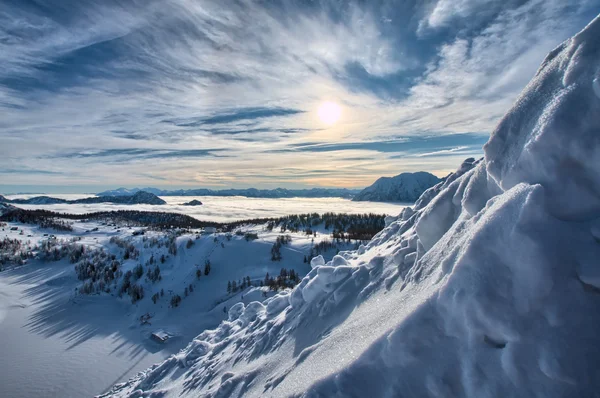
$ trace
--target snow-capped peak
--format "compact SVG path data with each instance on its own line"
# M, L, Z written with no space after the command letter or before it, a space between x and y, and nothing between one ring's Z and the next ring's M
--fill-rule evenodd
M353 199L355 201L377 201L400 202L413 202L418 199L425 190L440 182L440 179L434 175L427 172L420 172L410 173L406 172L393 177L382 177L378 179L371 185L356 195Z

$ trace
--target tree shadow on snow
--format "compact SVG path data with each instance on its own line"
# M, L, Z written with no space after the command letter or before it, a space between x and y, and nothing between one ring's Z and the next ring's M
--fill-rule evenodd
M126 356L130 359L135 359L147 353L154 353L170 347L158 345L149 339L151 331L149 327L140 327L132 326L129 312L131 307L112 296L91 296L77 295L74 290L77 281L72 270L73 264L55 263L42 263L29 265L2 273L10 284L23 286L21 298L25 298L32 308L26 323L22 326L31 332L39 334L47 338L58 337L67 344L65 349L70 350L95 338L106 339L105 345L112 348L109 355Z

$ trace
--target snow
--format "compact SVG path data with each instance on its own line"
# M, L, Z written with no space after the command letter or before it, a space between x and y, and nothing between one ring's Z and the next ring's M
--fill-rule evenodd
M600 17L551 53L524 92L491 135L482 160L467 159L458 171L424 193L411 210L404 210L395 219L389 218L385 229L357 251L342 251L331 260L314 259L309 272L295 289L245 306L238 305L216 329L203 331L177 355L117 386L104 396L227 397L291 396L316 397L383 396L462 397L557 397L596 396L600 385L600 335L596 332L600 319L600 274L598 270L600 223L600 100L597 89L600 66Z
M489 174L504 191L521 182L533 184L539 183L547 190L547 205L551 213L561 218L584 219L597 214L600 210L600 182L597 177L600 173L600 149L598 132L600 124L600 100L593 88L599 73L597 64L600 45L597 39L600 34L600 24L592 23L583 31L564 43L549 55L535 77L517 101L513 109L505 116L484 148Z
M201 235L198 231L177 237L178 252L176 256L169 255L166 247L144 247L145 243L165 237L162 232L148 231L143 235L133 236L134 229L95 222L74 222L74 232L59 232L25 224L8 223L0 233L0 238L8 237L35 244L50 239L43 234L54 234L58 240L76 238L90 250L102 248L120 257L122 250L109 241L114 236L133 244L140 252L140 259L123 261L122 271L130 270L139 263L143 264L153 255L157 262L162 253L168 256L164 264L160 264L162 280L155 283L141 279L145 292L145 298L132 305L127 294L121 299L112 294L90 295L75 294L81 283L74 273L74 265L65 260L54 262L30 259L27 265L0 272L0 337L3 363L7 364L0 373L0 395L7 397L56 396L67 398L96 395L105 391L116 382L125 381L140 371L176 353L198 334L206 329L213 328L229 316L223 309L246 322L266 309L258 300L264 300L262 288L251 288L232 294L226 292L227 281L249 276L254 282L264 279L266 272L277 275L282 267L293 269L303 277L311 267L302 261L314 242L318 243L329 235L318 232L316 237L300 233L290 233L292 242L282 247L282 261L270 261L270 248L281 233L265 231L263 225L248 225L243 230L256 232L260 238L248 242L241 236L232 235L229 240L224 233ZM288 303L287 296L279 296L268 307L269 312L278 312ZM211 272L197 280L196 269L204 264L204 259L211 259ZM151 340L151 334L161 330L169 335L168 341L162 344ZM170 291L183 297L180 307L169 308ZM166 295L153 305L150 297L163 288ZM184 297L184 288L190 284L194 284L194 291ZM141 325L140 317L150 313L149 324ZM324 254L329 260L336 254L334 249ZM9 231L12 226L18 227L18 231ZM187 248L189 238L194 244Z
M413 173L402 173L393 177L382 177L377 180L370 186L364 189L353 198L353 201L367 201L390 202L413 202L419 198L423 192L439 182L441 180L434 175L427 172L417 172Z
M203 221L228 222L242 220L285 216L294 214L335 212L339 213L360 214L367 212L378 214L397 214L408 204L396 203L359 202L338 198L285 198L281 199L209 196L205 197L175 196L160 197L168 203L160 206L150 205L122 205L106 203L90 204L21 205L17 206L26 209L44 209L64 213L81 214L100 211L129 210L155 211L181 213L191 216ZM52 195L59 198L71 200L86 197L86 195ZM203 204L202 206L184 206L192 199L200 200ZM8 199L27 198L35 195L16 195L7 197Z
M48 266L34 264L10 271L0 272L0 338L2 350L2 371L0 375L1 396L14 398L38 396L53 397L71 397L92 396L105 390L112 384L136 374L131 369L139 370L165 358L178 349L158 351L151 343L144 342L137 330L130 330L126 306L108 297L92 301L83 298L73 301L72 293L75 283L72 264L54 263Z

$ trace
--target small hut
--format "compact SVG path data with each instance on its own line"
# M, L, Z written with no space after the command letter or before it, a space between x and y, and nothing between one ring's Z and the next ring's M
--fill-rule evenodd
M163 330L158 330L154 332L153 332L151 336L154 340L161 343L165 343L169 338L169 335Z

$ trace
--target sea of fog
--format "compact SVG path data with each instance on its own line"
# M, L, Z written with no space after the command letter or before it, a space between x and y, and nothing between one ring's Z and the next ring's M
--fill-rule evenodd
M280 199L212 196L204 197L180 196L166 196L161 198L166 201L167 205L120 205L107 203L97 204L66 204L44 205L15 205L27 209L45 209L53 211L78 214L101 211L122 210L139 210L183 213L203 221L225 222L257 218L277 217L286 215L315 212L320 213L330 212L356 214L363 213L371 213L391 215L396 215L409 204L374 202L354 202L348 199L336 198L284 198ZM92 195L81 195L68 194L64 195L48 195L54 197L68 199L75 199L88 197ZM184 206L183 204L194 199L200 200L204 205L198 206ZM37 195L14 195L6 197L11 199L32 197Z

